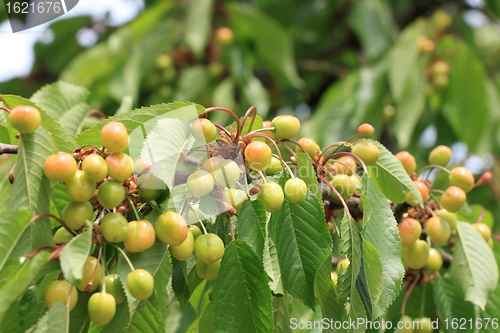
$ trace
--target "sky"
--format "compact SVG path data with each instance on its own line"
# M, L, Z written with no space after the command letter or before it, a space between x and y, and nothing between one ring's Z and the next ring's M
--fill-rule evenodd
M13 33L9 21L0 22L0 45L9 47L2 47L0 54L0 82L7 81L13 78L27 76L30 72L35 58L33 47L36 42L41 38L50 40L50 33L47 33L47 27L55 20L21 32ZM109 19L108 24L112 26L119 26L124 24L136 17L143 9L144 5L142 0L79 0L78 4L70 11L56 20L72 17L86 15L90 15L96 19L104 18L107 13L109 13ZM97 35L90 29L83 29L77 37L82 45L86 46L90 46L97 41Z

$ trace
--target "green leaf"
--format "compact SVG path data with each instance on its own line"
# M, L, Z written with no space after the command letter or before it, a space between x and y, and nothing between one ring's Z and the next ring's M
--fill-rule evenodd
M233 79L229 77L216 86L213 93L213 104L220 107L224 107L229 109L233 109L235 105L234 90L235 88ZM226 123L222 122L216 121L218 123ZM226 113L220 113L222 115Z
M20 306L21 301L19 299L14 302L10 308L9 308L0 324L0 333L21 333L25 332L21 325L19 318Z
M79 134L76 138L78 145L86 145L90 144L98 146L102 146L100 135L103 126L109 122L114 121L121 121L125 126L130 136L129 154L134 158L138 158L142 149L144 140L149 132L153 129L159 119L167 117L183 119L187 121L196 118L198 114L204 111L204 108L200 105L192 103L177 103L162 104L134 110L111 117L86 131Z
M475 223L482 214L482 218L481 222L489 226L493 231L494 223L494 217L491 211L486 210L484 206L480 204L471 204L468 211L460 210L457 214L458 220L471 223Z
M408 26L400 35L396 43L388 55L387 60L389 68L389 82L392 94L397 101L402 100L403 93L412 74L415 70L416 65L419 58L419 52L417 40L419 36L424 36L426 31L426 25L425 21L421 19Z
M331 277L332 263L332 259L330 255L321 266L315 278L315 292L318 297L321 308L323 318L327 318L330 320L341 321L343 316L345 313L345 307L338 294L336 286L334 285ZM323 332L333 332L333 330L327 330L323 329Z
M199 100L202 93L207 89L209 82L209 74L205 66L198 65L196 66L192 66L183 70L182 75L179 80L177 89L174 96L174 100L179 101L188 101Z
M275 78L284 86L292 86L296 88L302 88L303 82L298 75L295 65L293 47L293 41L290 34L272 18L260 11L255 7L248 6L236 3L231 3L228 8L232 23L238 36L243 35L251 40L255 45L257 53L263 62L267 64L269 69Z
M235 224L238 232L238 239L246 242L261 259L263 255L266 230L266 223L267 219L264 202L260 200L250 201L251 200L246 200L240 209L238 216L239 216Z
M273 298L274 320L274 328L273 333L291 333L292 331L290 323L291 316L290 315L290 309L291 305L288 298L285 296L277 298Z
M74 136L83 120L84 117L90 108L85 102L90 94L88 90L82 87L60 81L58 82L44 86L33 95L30 99L33 101L50 115L56 119L58 119L62 127L66 129L70 135Z
M446 319L451 320L454 318L463 318L463 320L475 319L475 310L473 304L464 300L456 291L451 281L445 277L441 276L437 276L434 281L434 285L432 286L433 298L440 316L441 320ZM474 332L474 329L468 325L459 329L453 325L444 325L443 329L448 333L469 332Z
M80 283L83 276L84 265L89 255L92 244L92 223L87 220L87 230L86 230L75 237L65 246L61 252L60 256L61 268L65 278L74 285L78 285Z
M43 167L46 157L56 152L57 149L50 135L44 129L40 128L32 134L25 134L20 137L19 147L17 157L17 165L14 174L14 182L9 200L8 208L17 209L26 209L35 214L47 213L50 206L51 186L50 182L44 175ZM54 245L52 235L48 218L44 217L38 219L32 223L23 238L28 242L27 246L23 250L26 254L40 247Z
M260 259L247 243L236 239L227 246L222 261L219 276L214 282L213 291L213 305L212 310L216 332L271 332L273 325L271 294L268 284L268 280Z
M271 219L270 227L272 238L276 247L283 282L285 290L311 308L315 306L314 283L315 277L320 267L331 252L332 245L331 236L326 227L323 206L316 198L308 197L305 201L299 204L292 204L286 198L281 209L275 214L277 218Z
M263 262L266 272L271 280L269 283L271 290L276 294L284 294L281 274L277 252L276 247L270 235L269 230L269 220L266 227L266 234L264 247L263 254Z
M483 323L489 318L491 320L495 320L497 324L500 317L500 284L497 284L496 289L489 295L487 304L484 310L480 310L480 318L486 319ZM481 332L490 333L496 333L498 330L498 326L492 325L491 321L488 327L484 326L482 327ZM500 247L495 246L493 250L497 264L500 260Z
M360 291L366 284L366 277L364 273L363 244L359 226L349 214L344 213L340 225L340 229L339 252L342 257L347 257L350 263L346 271L340 271L337 284L340 296L344 300L349 299L348 308L349 317L355 321L359 318L371 318L366 316L371 315L371 307L367 309L367 304L371 305L371 301L366 294L360 295ZM350 329L349 332L363 332L363 329L354 329L354 331ZM359 278L360 286L357 286Z
M0 215L0 230L3 230L0 234L0 271L2 270L10 255L19 241L25 230L29 227L29 223L31 215L30 211L20 210L5 210Z
M486 75L483 64L474 51L464 43L452 43L453 50L451 58L444 58L450 62L449 85L444 93L443 100L442 113L449 123L458 139L465 142L469 145L470 150L474 151L481 138L478 134L483 132L487 126L489 113L486 86ZM467 123L467 127L462 125Z
M164 260L169 260L169 255L166 244L163 243L157 240L155 244L150 248L142 252L136 253L131 253L124 251L132 263L135 269L144 269L151 273L154 277L160 268L164 268L162 264ZM140 301L131 296L126 287L127 276L132 271L123 257L119 254L118 267L118 273L126 294L128 302L129 314L129 320L131 321L138 306ZM115 324L122 328L127 322L120 322Z
M200 58L205 50L209 34L213 11L212 13L213 0L196 0L190 2L187 11L185 39L187 44L197 58Z
M364 227L362 232L364 239L372 244L379 254L382 267L383 292L378 302L374 302L374 318L380 317L392 303L399 293L404 273L404 267L402 263L402 247L396 220L395 219L391 208L387 200L366 174L362 179L363 189L361 200L363 208L363 223Z
M383 267L381 262L381 258L377 250L374 245L369 242L364 240L363 248L364 252L363 258L364 270L366 277L366 284L367 284L370 297L370 302L373 308L377 303L381 297L383 290L385 293L384 286L382 277L383 271Z
M321 189L311 160L308 154L304 153L297 153L298 161L297 160L298 167L298 177L305 181L308 187L308 191L310 194L312 196L322 203L322 198Z
M369 174L371 179L388 199L395 203L403 203L406 199L406 193L411 191L415 200L421 205L423 205L422 197L410 177L409 177L400 161L388 150L383 145L376 141L370 140L362 140L374 143L380 149L380 156L376 164L369 166Z
M450 269L450 273L451 279L458 291L464 296L466 300L471 302L484 310L487 302L488 296L497 286L499 272L495 258L490 248L478 232L467 222L458 222L457 229L457 236L455 246L454 257Z
M421 58L411 69L404 86L400 99L396 101L395 112L394 127L398 145L402 149L406 148L410 143L414 129L421 117L424 111L427 93L426 88L426 83L425 68L428 63L428 58Z
M39 110L41 117L41 124L39 129L34 133L42 134L42 131L45 134L48 130L50 136L57 146L58 150L61 151L72 153L75 148L77 148L75 141L63 127L46 111L31 101L18 96L8 95L1 96L6 100L10 107L12 108L18 105L29 105L35 107ZM16 131L12 131L11 134L14 135ZM55 149L54 153L58 151ZM49 146L52 147L53 143ZM13 142L18 142L16 141L10 141Z
M148 160L152 164L151 172L158 178L162 180L166 184L168 188L173 188L177 164L181 155L192 137L190 125L187 121L181 119L171 118L158 119L157 125L148 134L141 152L141 158ZM168 128L168 132L164 130Z
M89 294L79 293L78 296L78 302L70 313L69 323L70 325L69 332L88 332L90 324L90 318L88 312L88 301L92 294L88 293ZM76 288L73 292L77 292Z
M60 301L56 301L43 317L41 317L37 323L36 327L29 330L26 332L33 333L65 333L69 332L69 312L67 307Z
M127 331L132 333L133 332L139 333L148 332L161 332L163 328L163 320L161 311L159 303L154 297L150 297L152 298L147 302L145 307L139 311L136 312L133 320Z
M48 251L40 251L31 258L27 259L23 262L19 262L19 267L14 271L10 273L6 280L0 282L0 298L2 301L0 304L0 323L10 307L32 282L38 273L47 262L48 262L50 254Z
M391 46L397 34L397 30L390 7L386 1L380 0L360 0L353 3L353 7L350 12L349 18L349 22L354 31L356 32L366 54L372 60L377 58L382 54Z

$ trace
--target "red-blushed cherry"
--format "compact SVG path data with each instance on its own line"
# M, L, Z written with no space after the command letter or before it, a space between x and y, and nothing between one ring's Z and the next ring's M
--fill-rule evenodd
M156 234L159 239L166 244L178 246L184 242L188 236L188 226L186 221L183 216L173 211L168 211L168 212L161 214L158 218L155 225Z
M126 128L124 124L120 122L116 121L112 121L103 126L101 133L101 141L104 147L109 151L113 153L120 153L125 150L128 146L129 142L129 136Z
M60 182L65 182L71 179L75 174L77 170L77 164L75 159L72 155L68 153L64 152L48 156L44 163L44 173L46 177L50 180Z
M274 136L279 139L287 139L291 138L295 136L299 133L300 127L301 125L299 119L293 116L289 115L282 115L274 118L271 123L271 126L275 128Z
M249 167L254 170L263 171L270 165L272 157L272 152L270 147L266 143L259 141L254 141L247 145L244 151L245 159Z
M138 221L132 221L127 224L128 228L127 235L124 241L124 246L129 252L134 253L141 252L149 248L154 244L156 236L155 229L153 225L149 221L145 220L140 220Z
M9 115L9 121L12 127L16 129L20 134L29 134L35 132L40 125L41 121L41 117L40 112L36 108L32 106L18 105L12 109Z

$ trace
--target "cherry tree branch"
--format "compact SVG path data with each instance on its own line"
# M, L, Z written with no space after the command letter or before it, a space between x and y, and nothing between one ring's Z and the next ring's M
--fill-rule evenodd
M17 154L18 150L18 146L14 145L6 144L4 143L0 143L0 155L5 154Z

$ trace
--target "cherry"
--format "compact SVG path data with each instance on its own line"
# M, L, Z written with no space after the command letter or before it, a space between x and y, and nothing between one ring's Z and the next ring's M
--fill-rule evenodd
M114 153L107 156L105 160L108 166L108 175L114 179L118 181L123 181L129 178L133 173L134 162L130 156L124 153Z
M287 180L284 186L284 192L286 197L291 203L298 204L302 202L306 199L308 191L307 185L302 179L298 178L292 178Z
M241 174L240 168L236 162L231 160L222 160L216 167L212 174L214 178L215 185L231 187L235 185L240 178Z
M116 304L120 304L122 303L126 300L126 296L122 286L121 281L118 275L118 274L117 275L116 273L105 276L104 281L106 287L106 291L114 297Z
M198 237L194 244L194 253L198 259L206 264L210 264L222 258L224 254L224 244L222 240L218 235L212 233L208 233Z
M355 193L361 194L362 192L362 185L360 177L356 174L354 174L350 176L351 180L355 186Z
M147 169L151 167L151 163L147 160L142 158L138 158L134 163L133 169L133 173L136 175L140 175L141 174Z
M132 221L127 224L128 228L127 235L124 241L124 246L129 252L134 253L141 252L149 248L154 244L156 235L154 226L149 221L145 220L140 220L138 221Z
M344 200L347 200L354 194L355 190L355 186L350 177L350 176L343 174L338 174L333 177L331 181L332 186L336 189Z
M458 221L457 215L454 213L448 212L447 210L443 209L438 209L440 210L435 210L434 212L436 215L449 223L451 230L456 230L457 225Z
M413 180L413 182L418 191L420 192L423 202L426 202L429 198L429 187L423 182L419 180ZM406 203L407 203L412 206L418 206L418 203L414 200L413 193L411 192L407 192L406 197Z
M248 166L252 169L260 171L264 170L269 166L271 162L272 152L270 148L266 143L259 141L254 141L247 145L244 151L245 158Z
M218 42L222 45L226 46L232 44L232 43L234 39L234 35L231 29L227 27L219 27L215 32L215 37Z
M217 155L219 156L214 156L206 160L203 165L202 169L208 172L213 173L224 160L225 162L225 159L221 156Z
M398 225L399 232L402 242L403 247L407 247L411 245L420 238L422 230L422 226L421 226L420 222L412 218L404 218Z
M357 131L360 135L367 136L373 135L375 130L374 128L371 124L365 123L359 126Z
M95 182L101 182L107 176L108 172L108 167L105 161L100 155L96 154L91 154L86 156L82 163L82 169L87 177L91 180Z
M282 115L274 118L271 123L271 127L275 127L275 131L274 136L279 139L288 139L295 136L299 133L300 127L300 123L299 119L293 116L287 115Z
M100 186L98 190L97 198L100 204L104 207L108 209L112 209L118 206L125 198L125 189L121 183L117 181L111 180L103 182Z
M439 244L443 244L449 239L451 230L450 226L447 221L442 219L438 217L430 217L425 223L425 229L427 234L430 238L432 242Z
M120 213L116 212L112 212L105 215L102 219L100 223L101 231L106 241L114 243L118 243L124 241L127 235L128 231L128 222L126 218Z
M447 146L443 145L439 145L432 150L429 155L429 164L434 165L436 165L444 167L448 164L451 159L452 155L452 150Z
M93 208L89 201L81 202L77 202L73 201L66 205L62 211L61 216L62 219L70 229L77 230L83 227L87 220L91 221L93 216Z
M456 167L451 170L451 172L449 176L450 185L459 187L467 193L468 192L472 189L475 181L473 176L472 174L467 168L463 167Z
M96 186L95 182L87 178L84 172L80 170L77 170L72 178L67 181L65 185L66 191L69 196L76 202L84 202L89 200L93 196Z
M448 74L450 70L450 66L448 62L441 60L436 60L432 65L431 69L432 75Z
M336 273L339 274L340 274L341 270L342 271L346 272L350 264L350 260L346 258L340 260L336 267Z
M163 192L167 189L165 183L154 175L152 172L147 172L140 175L136 180L137 184L139 187L139 196L146 201L151 201L156 199L160 197Z
M439 251L434 248L430 248L428 260L424 267L427 271L427 272L431 274L440 270L443 264L443 259Z
M196 240L201 234L202 236L202 232L201 229L196 225L192 224L188 226L189 231L190 231L193 236L194 240Z
M152 295L154 287L154 279L152 275L147 271L143 269L136 269L128 274L126 283L127 289L132 297L140 300L144 300L148 298Z
M486 241L490 241L488 240L491 239L492 234L491 230L489 226L481 222L477 222L479 223L473 223L472 225L481 235Z
M101 131L101 141L104 147L109 151L113 153L120 153L126 149L129 143L129 136L126 128L124 124L120 122L116 121L112 121L104 125Z
M281 161L277 158L273 156L272 157L270 165L269 165L264 171L266 175L274 175L283 171L283 169Z
M414 333L431 333L433 332L432 323L430 319L431 318L424 317L420 317L422 318L416 318L414 321Z
M350 176L351 175L356 171L357 167L357 165L355 161L351 156L346 155L340 157L333 163L333 167L335 167L337 171L337 174L345 174Z
M313 159L317 158L316 157L317 152L320 152L320 146L312 139L305 137L303 137L298 140L298 143L301 145L296 145L295 148L296 153L300 153L304 152L300 147L304 148L305 152Z
M400 333L414 333L413 330L413 321L410 316L404 315L403 315L400 320L402 328L401 329Z
M48 156L44 163L44 173L46 177L50 180L60 182L65 182L69 180L74 176L77 169L77 164L75 158L70 154L62 152L64 153L60 153Z
M192 173L187 179L187 187L190 194L195 197L199 197L204 196L208 194L213 190L214 186L214 179L210 173L204 170L200 169Z
M355 155L356 155L367 165L371 165L377 162L380 155L380 151L378 147L374 143L366 141L362 141L354 144L351 151Z
M197 258L196 260L196 264L195 266L197 275L201 278L209 280L213 280L217 278L218 276L218 272L219 272L222 259L217 260L212 263L209 264L205 263Z
M155 226L156 233L158 238L163 242L167 244L176 246L180 245L185 241L188 236L188 226L186 221L183 216L173 211L169 211L165 213L160 215L157 220Z
M116 310L116 303L115 298L111 294L103 292L99 292L92 295L88 302L88 310L89 316L92 322L99 325L105 325L109 323L113 318L115 314Z
M414 156L409 153L410 152L404 151L398 152L395 156L402 164L405 170L408 174L413 174L411 173L415 172L417 166L416 163Z
M67 243L71 241L74 237L70 232L63 227L60 227L55 233L53 238L55 243Z
M280 209L283 203L284 199L284 194L282 189L280 185L274 182L265 182L261 187L260 194L259 192L258 198L264 201L266 207L266 211L270 212L274 212Z
M69 311L73 310L78 300L78 292L72 284L67 281L63 280L57 280L50 283L45 292L45 302L48 308L51 308L55 301L59 301L69 307Z
M489 238L487 242L490 248L493 249L494 247L494 243L493 238Z
M97 258L90 256L86 259L83 270L83 275L80 283L77 287L79 290L84 291L86 290L88 284L91 283L90 289L88 290L92 291L96 290L99 286L102 278L102 267Z
M184 261L190 258L194 251L194 244L195 240L193 235L190 230L189 232L188 230L188 235L186 239L179 245L170 245L168 249L172 256L173 257L180 261Z
M39 126L41 122L41 116L39 111L35 107L31 106L18 105L12 109L9 115L9 121L12 127L16 129L20 134L29 134L35 132Z
M441 203L442 207L450 212L455 213L461 209L466 200L466 195L464 191L460 187L454 186L449 186L445 191L441 198Z
M418 240L408 247L403 248L403 257L409 267L413 269L420 269L424 267L428 260L429 254L429 248L427 242L423 240Z
M243 202L248 199L248 197L246 193L242 190L236 189L225 189L222 195L222 201L223 201L229 204L233 207L238 211L239 211Z
M199 208L199 204L192 204L189 209L188 212L188 220L189 224L194 224L204 220L206 220L206 219L204 215Z
M193 135L197 141L203 141L210 142L214 141L217 136L217 131L215 126L209 119L203 118L199 118L192 123L191 130Z

